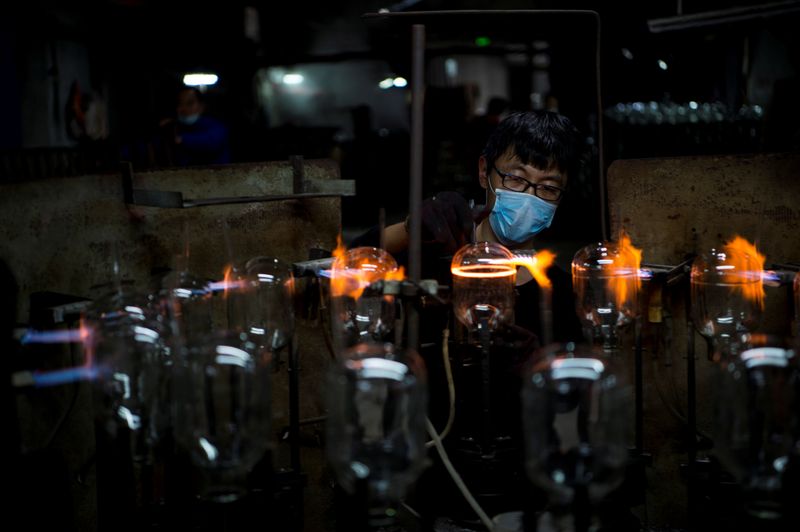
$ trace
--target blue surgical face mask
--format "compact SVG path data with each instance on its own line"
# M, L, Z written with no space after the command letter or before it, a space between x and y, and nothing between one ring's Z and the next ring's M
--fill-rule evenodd
M494 190L496 198L492 211L489 218L490 224L499 241L505 245L513 245L522 243L527 241L540 232L551 225L557 205L546 201L532 194L516 192L504 189Z
M178 115L178 120L181 124L186 125L192 125L196 123L200 116L198 112L197 114L183 115Z

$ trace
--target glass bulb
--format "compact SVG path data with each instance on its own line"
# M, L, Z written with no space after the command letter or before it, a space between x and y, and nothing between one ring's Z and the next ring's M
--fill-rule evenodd
M389 507L399 503L409 486L420 474L426 456L425 441L425 417L427 410L426 372L422 360L415 352L396 349L392 344L362 344L351 347L329 372L326 390L328 411L326 446L326 454L342 487L349 493L366 493L370 508Z
M98 391L96 407L104 419L104 425L111 435L128 434L131 439L131 455L134 460L150 460L152 449L169 425L169 416L161 406L168 396L168 356L164 340L164 329L155 309L150 307L147 296L120 285L118 290L96 300L84 315L83 326L89 333L84 344L87 361L91 361L96 370Z
M451 263L451 272L453 276L453 309L458 320L471 330L477 329L481 322L486 322L489 329L495 329L502 323L513 323L514 315L514 289L516 278L516 267L514 263L514 255L506 248L499 243L480 242L462 247L454 256Z
M604 348L611 349L616 347L618 340L617 329L625 326L632 322L639 312L639 291L640 287L639 266L640 254L623 241L623 243L603 242L588 245L577 252L572 262L573 289L576 295L576 309L588 338L595 343L603 343Z
M762 335L743 335L743 348L740 352L719 365L718 382L714 388L716 393L716 412L714 418L715 455L741 485L747 510L758 517L772 519L780 517L784 510L782 504L791 488L786 487L786 482L797 474L796 446L800 441L800 367L795 351L787 348L781 340Z
M176 440L188 451L193 463L203 473L203 482L199 490L202 497L221 502L234 500L245 493L247 474L266 452L270 442L271 399L270 386L271 358L269 353L258 349L244 332L225 331L208 334L188 347L186 363L177 368L174 381L175 423Z
M754 258L743 252L731 249L719 250L713 249L707 253L697 256L693 262L691 274L692 308L693 318L700 333L705 337L728 344L735 341L737 335L753 330L761 315L759 300L759 293L763 301L763 291L760 267Z
M388 338L394 327L395 313L395 298L378 291L371 291L368 287L379 280L403 279L403 273L392 256L384 250L371 247L360 247L346 251L334 261L331 271L331 290L334 324L343 334L343 347L348 347L360 342L382 341Z
M622 482L627 455L626 436L630 429L628 406L632 401L630 389L615 369L613 360L572 344L561 345L553 344L539 361L531 366L526 374L522 396L523 406L523 425L526 448L526 470L532 482L545 491L556 513L572 510L587 510L580 505L596 505Z
M290 266L273 257L256 257L245 263L245 272L253 280L255 289L248 299L248 313L249 318L248 333L262 348L270 350L275 356L287 346L294 332L294 278Z

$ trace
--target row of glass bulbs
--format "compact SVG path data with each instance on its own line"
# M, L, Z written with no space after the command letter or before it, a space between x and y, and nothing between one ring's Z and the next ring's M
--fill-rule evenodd
M200 495L216 501L234 500L244 493L247 474L271 446L271 376L273 360L291 348L294 329L292 269L272 257L255 257L239 267L232 267L222 282L210 282L194 275L181 264L163 280L160 290L153 293L142 292L118 281L112 292L96 300L83 316L82 327L87 365L93 367L97 389L96 413L112 437L130 438L131 458L138 462L153 462L154 453L165 439L173 439L203 475L197 489Z
M120 285L111 295L97 301L85 318L87 354L92 358L105 399L110 427L123 427L133 436L134 457L146 459L156 442L169 430L207 476L204 494L219 501L240 496L245 484L243 477L270 447L270 373L272 360L290 345L294 332L291 269L276 259L259 257L238 268L220 285L209 284L181 268L166 278L159 294L140 295ZM393 326L394 298L383 294L352 297L345 293L334 298L334 333L339 335L340 355L327 380L328 456L343 486L352 490L361 485L378 501L398 500L419 472L426 457L424 419L427 392L424 365L418 355L385 341ZM524 400L529 475L559 501L573 500L576 488L600 497L617 484L626 452L618 412L627 402L622 379L610 357L564 345L547 351L526 377ZM720 360L720 396L734 398L719 419L749 418L750 410L738 407L744 398L783 394L783 405L795 405L797 366L794 351L775 346L750 347L757 309L731 287L731 272L739 268L749 283L753 273L715 252L697 259L692 270L693 306L701 334L725 340L728 351ZM612 347L620 329L637 317L639 271L613 268L618 249L615 243L603 243L582 249L573 260L574 284L579 295L578 313L595 339L602 339L606 348ZM732 430L721 446L745 481L764 484L764 471L773 478L794 461L792 450L797 443L797 408L788 408L776 426L762 428L763 442L782 442L765 454L738 460L742 446L752 448L754 436L746 421L726 425ZM501 322L511 300L507 296L508 277L500 281L481 279L481 289L453 293L457 317L470 328L476 322L471 316L493 305ZM396 262L382 250L363 248L345 253L340 269L362 269L369 263L372 272L397 270ZM453 260L462 266L509 257L509 251L495 244L480 243L461 251ZM217 326L211 303L215 292L226 294L224 326ZM631 296L621 301L609 280L621 277ZM584 419L581 429L565 431L559 419ZM593 416L574 416L578 409ZM564 433L552 439L554 430Z

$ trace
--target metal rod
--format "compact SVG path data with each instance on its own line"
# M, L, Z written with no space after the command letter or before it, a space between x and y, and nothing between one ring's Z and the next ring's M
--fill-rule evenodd
M299 382L299 369L298 350L294 341L289 341L289 358L288 362L289 384L289 429L290 451L290 462L292 470L298 474L301 470L300 443L299 439L300 423Z
M482 318L478 324L479 341L481 348L481 366L482 388L482 436L481 440L482 444L481 454L487 455L491 453L493 440L493 431L491 401L491 369L490 346L491 341L488 320Z
M606 180L605 169L603 119L603 113L601 75L601 23L599 14L594 13L596 24L595 72L596 80L597 126L598 148L599 193L600 206L602 238L606 240L610 239L610 232L608 214Z
M423 115L424 93L425 25L415 23L412 27L412 92L410 178L409 209L410 214L409 223L409 277L412 282L418 283L421 277L421 227L423 151ZM407 346L412 349L418 349L419 339L419 318L417 310L413 304L408 306L408 329Z
M643 394L643 358L642 335L642 317L637 317L634 325L635 347L635 449L639 454L644 450L643 441L644 434L643 417L643 405L644 401Z
M687 437L686 443L688 451L687 478L687 515L689 523L693 523L696 513L695 496L696 462L696 389L694 331L694 326L691 314L691 304L690 283L687 282L686 299L687 341Z

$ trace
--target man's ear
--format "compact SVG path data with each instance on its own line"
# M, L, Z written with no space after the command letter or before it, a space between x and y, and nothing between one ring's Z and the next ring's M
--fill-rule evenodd
M478 168L479 182L482 188L487 189L489 176L488 175L488 163L486 158L484 155L480 155L478 162Z

